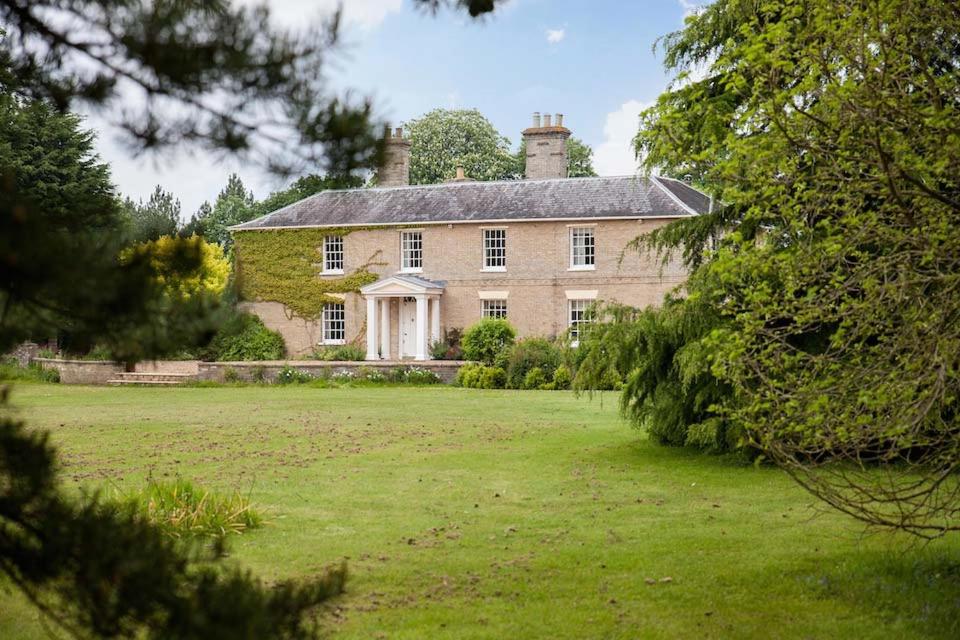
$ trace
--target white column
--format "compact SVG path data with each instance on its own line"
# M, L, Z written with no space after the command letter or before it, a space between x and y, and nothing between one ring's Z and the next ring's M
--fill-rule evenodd
M430 343L431 345L440 341L440 297L435 297L430 300L431 310Z
M415 295L416 303L416 351L415 360L422 361L427 360L427 331L428 327L427 304L427 299L425 295Z
M389 360L391 356L390 351L390 334L391 330L390 323L390 298L381 298L380 301L380 328L381 332L380 339L380 351L382 359Z
M376 298L370 295L366 300L367 311L366 314L366 360L378 360L379 356L377 346L377 333Z

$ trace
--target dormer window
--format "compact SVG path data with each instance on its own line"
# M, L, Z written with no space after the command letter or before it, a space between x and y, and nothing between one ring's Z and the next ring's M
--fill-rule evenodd
M423 252L422 231L403 231L401 234L401 272L422 272L423 266Z
M344 274L344 241L343 236L335 235L329 235L324 237L323 250L323 274Z

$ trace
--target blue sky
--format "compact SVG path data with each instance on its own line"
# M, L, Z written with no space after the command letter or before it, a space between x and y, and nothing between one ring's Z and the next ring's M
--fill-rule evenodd
M651 51L657 37L680 28L685 14L695 9L695 0L513 0L491 17L479 22L445 10L434 16L415 9L410 0L344 0L346 47L336 62L335 80L338 85L372 97L378 114L397 125L437 107L478 108L516 146L534 111L565 114L565 125L595 150L595 165L602 176L632 173L635 167L628 142L636 130L638 113L668 85L660 55ZM146 198L158 182L181 199L186 218L205 200L212 200L225 183L227 174L236 170L259 197L282 185L256 167L203 154L133 158L116 141L116 134L94 116L89 123L100 130L99 152L112 164L114 179L123 194ZM335 8L336 0L268 0L280 24L299 25Z

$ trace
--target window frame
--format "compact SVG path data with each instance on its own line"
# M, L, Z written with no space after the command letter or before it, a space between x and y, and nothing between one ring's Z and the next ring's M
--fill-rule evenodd
M593 299L579 298L568 299L567 317L568 333L571 339L571 345L575 347L579 345L580 335L580 325L590 321L588 316L589 308L596 302ZM574 319L574 312L579 314L578 319Z
M486 298L481 300L481 318L507 319L508 315L508 300L505 298ZM493 306L502 307L502 314L488 313Z
M400 232L400 273L423 273L424 251L423 233L422 230L404 230ZM413 256L418 253L419 262L419 266L407 266L408 250L408 244L407 240L408 236L413 236L415 233L419 238L418 246L414 248L412 244L409 250Z
M344 274L345 249L345 243L343 235L331 235L324 236L322 254L322 274L329 275L340 275ZM330 258L332 254L334 256L339 255L339 268L330 267ZM327 243L334 243L339 244L338 250L331 250Z
M342 301L338 303L325 303L322 310L321 321L321 339L320 344L325 345L342 345L346 344L346 339L345 305ZM338 333L341 337L329 337ZM339 328L335 327L333 323L339 323Z
M569 249L569 265L568 270L575 271L587 271L596 269L596 232L595 225L578 225L569 227L568 237ZM583 256L584 262L581 264L577 264L577 250L576 239L578 234L585 238L590 237L589 247L585 242L583 245Z
M485 227L481 229L482 235L482 246L483 258L482 271L487 272L505 272L507 269L507 231L506 227ZM491 242L487 234L500 234L501 246L497 246ZM495 262L498 258L503 264L491 264L491 259ZM499 248L502 254L498 256L493 253Z

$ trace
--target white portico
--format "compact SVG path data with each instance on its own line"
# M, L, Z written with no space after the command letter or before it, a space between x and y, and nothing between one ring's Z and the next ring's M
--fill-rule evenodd
M395 274L361 288L360 292L366 301L366 360L391 360L391 317L391 301L396 300L398 309L397 346L395 350L399 359L409 358L420 361L430 360L429 346L440 339L440 298L444 290L444 283L406 274Z

